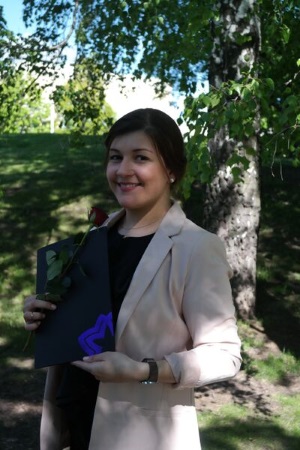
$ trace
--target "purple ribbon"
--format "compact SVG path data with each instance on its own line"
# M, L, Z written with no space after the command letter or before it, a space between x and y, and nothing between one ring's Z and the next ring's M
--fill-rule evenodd
M112 312L106 315L100 314L97 320L95 325L82 333L78 338L79 344L86 354L90 356L96 354L101 353L103 347L95 343L96 340L100 340L104 339L107 328L113 337L114 333L112 319Z

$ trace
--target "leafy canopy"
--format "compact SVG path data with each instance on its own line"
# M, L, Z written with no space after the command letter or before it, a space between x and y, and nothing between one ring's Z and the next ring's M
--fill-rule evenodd
M216 129L224 124L228 127L231 139L237 143L251 135L258 135L263 161L270 163L277 158L288 158L299 164L299 139L300 103L298 33L300 10L297 2L289 0L257 0L251 3L254 7L253 13L261 29L260 56L255 66L248 67L235 79L223 77L221 86L211 86L208 94L199 93L199 83L208 77L211 58L213 51L213 35L222 25L220 12L230 4L227 0L214 1L182 0L154 0L150 1L132 0L55 0L24 0L24 18L27 24L37 23L36 33L32 36L33 42L40 42L43 50L40 54L58 52L67 44L67 37L73 33L79 62L86 58L91 58L108 82L111 74L125 74L130 72L138 77L144 74L158 77L160 82L157 88L162 89L167 83L186 95L186 110L184 116L190 127L189 146L193 161L192 168L196 175L200 170L204 181L209 178L211 161L207 148L208 142ZM241 50L249 37L235 33L235 46ZM244 160L232 158L229 162L234 167L247 167L247 154ZM236 6L242 8L249 3L245 1L237 2ZM46 58L36 60L36 65L45 65ZM33 45L31 56L37 54ZM247 152L251 154L252 149L248 147Z
M45 105L42 99L42 91L35 81L33 77L26 73L20 62L19 43L16 37L12 32L7 29L6 22L3 17L3 8L0 6L0 133L44 132L49 130L49 125L46 120L49 116L49 106Z
M112 124L114 119L114 113L110 106L105 102L104 88L102 80L102 74L95 66L92 58L86 58L81 63L76 65L75 70L71 78L65 86L58 86L54 92L53 97L56 106L56 110L59 114L61 118L61 128L71 132L79 138L83 134L97 135L102 134L108 130Z

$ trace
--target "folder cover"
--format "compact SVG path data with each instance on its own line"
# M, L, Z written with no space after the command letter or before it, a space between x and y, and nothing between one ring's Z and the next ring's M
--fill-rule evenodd
M42 322L35 334L35 368L38 368L70 362L81 359L85 356L114 350L114 334L111 307L107 242L107 227L102 227L90 232L83 246L78 253L78 259L81 265L75 264L69 270L68 275L72 281L71 285L66 294L62 296L63 300L58 303L56 311L45 311L46 317ZM74 238L68 238L39 249L37 253L37 272L36 293L44 294L47 277L46 276L47 271L46 252L50 250L59 251L63 245L72 246Z

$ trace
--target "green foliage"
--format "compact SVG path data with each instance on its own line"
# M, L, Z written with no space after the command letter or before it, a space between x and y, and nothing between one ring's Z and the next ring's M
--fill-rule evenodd
M26 73L19 60L19 48L17 44L16 37L6 28L6 24L2 16L2 7L0 10L0 133L14 133L37 132L48 131L49 127L47 123L49 117L50 109L42 100L42 90L37 84L34 78Z
M258 136L262 162L270 164L275 157L292 159L295 165L300 164L299 149L299 117L300 88L298 42L299 9L297 2L288 0L258 0L253 3L254 9L250 8L245 20L253 21L261 31L261 43L255 42L251 29L241 34L238 30L225 34L222 15L227 2L171 0L156 0L151 2L140 0L85 0L80 3L80 11L68 1L58 0L50 4L45 0L24 0L24 17L29 24L34 18L38 24L37 34L42 42L47 42L49 46L57 45L62 34L71 28L70 20L66 22L70 9L76 14L75 37L79 58L79 65L88 56L101 71L106 74L106 82L112 73L121 75L130 72L139 77L143 75L158 77L157 90L161 90L168 83L187 96L184 118L188 124L190 130L187 135L189 159L189 176L185 188L186 194L193 180L200 178L202 182L208 182L219 164L211 157L208 147L209 141L220 127L225 126L229 141L234 143L233 158L228 159L227 164L235 181L241 181L241 176L254 154L250 138ZM250 65L249 54L244 56L244 70L238 77L226 78L226 73L219 74L223 81L220 86L211 86L208 94L199 94L199 82L209 77L210 65L214 42L212 37L220 32L220 38L225 39L222 48L226 49L227 44L238 51L258 47L260 56L254 65ZM80 117L81 104L86 100L83 95L70 94ZM246 147L246 152L240 151L242 145ZM84 120L78 118L78 123L83 124ZM90 113L94 118L92 105Z
M187 140L187 150L194 172L191 172L189 182L199 175L202 183L207 183L218 168L219 160L215 160L209 149L209 142L214 139L216 130L226 129L227 135L235 150L225 162L230 169L235 182L241 181L240 176L244 170L248 169L251 157L255 154L255 150L252 146L251 136L257 136L258 130L262 130L266 120L261 99L268 98L273 91L273 83L271 79L264 80L247 73L238 80L230 80L222 83L220 87L212 87L208 93L203 93L198 96L187 97L185 104L184 118L190 131L186 134ZM260 112L261 125L257 123L257 116ZM263 139L263 131L261 131L261 139ZM267 102L262 103L267 107ZM242 147L243 153L239 152Z
M114 119L114 114L111 108L105 101L103 81L103 74L95 64L91 58L87 58L76 65L73 76L66 85L57 87L54 93L53 98L58 112L61 117L61 128L71 132L79 136L84 134L99 135L107 131L112 124Z
M59 251L50 250L46 252L47 274L46 284L43 293L39 293L37 298L54 302L59 302L63 300L63 296L68 290L72 284L72 280L69 274L70 271L74 265L78 265L82 274L86 276L80 262L80 251L85 244L85 242L91 230L95 225L94 218L95 220L96 213L89 215L89 226L85 233L79 232L73 239L72 244L68 245L63 245ZM108 217L105 214L104 217Z
M42 89L28 76L26 77L23 73L16 70L12 70L9 76L4 79L0 79L1 96L2 100L0 107L0 133L29 133L50 131L49 130L50 105L45 102L42 98Z
M136 0L85 0L80 2L80 9L77 14L75 39L80 57L92 54L100 68L106 73L117 73L122 74L134 71L135 76L140 76L144 73L158 77L162 84L167 83L176 84L181 91L194 91L205 58L201 55L207 54L210 43L207 39L207 28L213 13L214 2L210 1L202 2L194 1L172 0L171 6L169 0L156 0L152 1ZM70 1L57 0L50 5L47 0L24 0L24 16L28 24L35 18L39 25L38 33L42 41L53 44L58 42L60 36L65 30L66 19L70 12Z

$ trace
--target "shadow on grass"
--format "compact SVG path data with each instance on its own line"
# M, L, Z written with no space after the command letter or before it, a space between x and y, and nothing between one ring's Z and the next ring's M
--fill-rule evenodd
M216 418L210 425L200 429L201 444L205 450L237 450L242 448L246 450L299 450L300 446L300 438L289 435L279 426L267 420L263 419L231 420L233 421L225 423L221 418Z
M7 266L19 261L26 267L31 265L32 252L36 250L37 245L46 245L51 238L53 230L57 230L59 223L59 217L54 213L57 209L88 195L95 197L95 204L102 194L105 199L109 198L103 165L104 153L101 137L86 137L85 146L78 148L70 147L67 135L43 135L10 135L3 137L0 142L0 153L2 165L1 176L1 186L3 190L3 199L1 207L1 220L0 224L1 240L1 253L7 255L4 264L4 273Z
M42 371L33 371L29 368L13 367L8 366L0 368L0 390L1 394L0 409L0 448L7 450L35 450L39 448L39 430L41 414L41 408L45 378L45 373ZM23 365L21 360L20 365Z
M29 412L26 406L22 406L20 407L16 405L16 409L25 408L23 413L18 412L14 417L10 414L8 419L7 415L3 419L1 416L0 427L0 448L4 450L35 450L39 449L39 436L40 416L40 412ZM5 406L11 408L12 407L11 403ZM1 415L1 405L0 407L0 417Z
M21 327L11 327L4 324L1 329L1 337L5 336L6 340L4 344L0 346L0 356L1 360L0 371L0 448L7 450L35 450L39 448L39 430L41 414L41 408L46 374L44 370L33 370L32 350L32 346L24 353L19 343L24 343L28 333Z
M39 449L38 443L40 412L44 386L45 374L43 370L32 370L32 345L24 354L22 350L28 335L22 326L16 326L22 315L22 297L35 291L35 272L36 250L54 240L63 239L87 227L86 213L76 209L76 203L86 196L92 201L92 205L99 206L108 211L115 208L114 200L108 189L104 169L104 150L101 137L86 137L81 148L70 145L69 137L65 135L36 134L34 135L12 135L0 136L0 180L1 186L0 205L0 330L0 416L0 448L7 450ZM62 219L68 222L61 233ZM65 211L69 204L73 207Z
M258 250L258 264L260 275L258 275L256 312L257 316L262 322L265 331L269 338L276 343L281 350L290 352L300 358L300 306L299 302L300 290L300 170L290 167L285 167L282 181L279 177L273 178L269 171L265 171L262 180L262 204L261 225Z
M23 293L29 294L34 291L35 281L35 270L36 250L52 241L65 238L67 231L58 235L59 226L63 224L61 214L57 212L59 208L66 208L70 204L75 204L83 198L88 197L92 199L93 205L97 205L110 212L114 203L113 196L109 192L105 176L104 162L104 150L101 137L86 137L84 144L79 148L70 146L68 135L33 134L31 135L12 135L0 136L0 149L1 169L0 176L2 195L0 199L0 232L1 236L0 249L1 258L0 265L0 297L4 310L8 310L11 299ZM75 234L87 226L86 211L76 213L76 205L72 211L65 213L63 217L68 219L70 234Z
M85 196L92 196L97 204L108 211L112 208L113 201L106 184L103 163L103 151L100 138L87 138L85 146L79 149L70 147L67 136L55 135L22 135L2 137L0 142L1 184L4 194L0 208L1 255L0 284L5 286L5 292L0 293L2 304L19 293L34 286L34 266L36 249L48 243L54 231L58 229L60 219L55 213L59 207L78 201ZM289 282L289 273L299 271L299 217L299 185L297 176L292 183L282 183L278 180L263 179L262 200L263 204L261 232L259 246L259 265L267 267L270 275L267 279L258 279L257 314L262 321L266 332L282 349L289 350L299 356L299 306L296 297L299 281ZM1 399L4 410L3 430L0 430L0 448L17 450L38 448L38 438L39 416L38 409L22 409L21 403L35 406L41 402L45 373L41 371L33 371L22 367L22 361L32 354L31 348L24 355L21 350L27 337L22 327L14 328L6 323L0 327L4 343L0 350L0 383ZM255 421L224 424L221 420L203 430L201 434L205 450L234 450L225 433L232 434L233 429L245 439L245 449L251 449L251 439L262 438L270 432L269 443L275 435L281 446L275 447L268 443L260 449L299 449L299 440L286 435L282 429L267 421L261 422ZM195 189L185 208L189 217L201 225L201 191ZM73 218L72 229L77 229L84 223L84 219ZM9 358L19 359L19 364L11 364ZM240 392L241 405L247 392ZM261 411L264 407L257 398L257 406ZM17 403L17 414L13 413Z
M256 313L257 317L261 321L268 338L276 343L281 350L290 352L299 358L300 354L300 259L300 169L289 166L283 167L280 174L280 167L274 167L275 176L272 175L270 168L262 168L261 175L261 197L262 205L260 229L258 248L258 267ZM203 219L202 214L205 186L195 184L190 197L185 203L185 210L190 218L201 226Z

